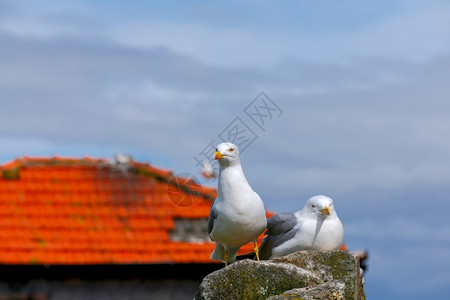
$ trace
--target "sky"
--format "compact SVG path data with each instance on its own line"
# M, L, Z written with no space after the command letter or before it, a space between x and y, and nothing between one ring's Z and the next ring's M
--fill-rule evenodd
M5 162L25 155L40 156L110 157L119 152L179 174L192 174L202 183L213 186L217 183L202 178L197 160L207 159L212 147L225 139L233 141L240 147L243 168L249 182L271 211L278 213L300 210L309 197L322 194L332 197L345 229L345 241L350 250L369 249L369 258L365 289L369 299L447 299L450 291L450 104L450 3L443 1L394 0L390 1L193 1L22 1L0 0L0 161Z

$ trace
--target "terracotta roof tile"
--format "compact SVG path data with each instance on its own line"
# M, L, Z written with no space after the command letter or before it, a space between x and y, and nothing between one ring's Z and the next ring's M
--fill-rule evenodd
M24 157L0 166L0 264L107 264L164 263L212 263L209 257L215 245L207 238L206 223L211 203L218 193L214 188L202 186L188 179L175 177L171 171L159 169L146 163L141 163L131 160L128 165L119 165L104 159L89 158L35 157ZM187 228L177 228L181 225L175 220L187 220L197 224ZM242 247L241 253L253 252L253 245L250 243ZM173 232L182 232L180 236L173 238ZM186 240L189 235L195 236L192 240Z

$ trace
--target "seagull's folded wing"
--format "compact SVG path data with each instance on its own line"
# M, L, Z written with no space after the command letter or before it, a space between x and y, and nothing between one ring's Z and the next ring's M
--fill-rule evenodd
M297 231L293 230L298 223L295 213L282 213L274 216L268 219L267 224L267 228L266 235L260 248L260 259L269 259L272 255L272 249L279 246L286 241L289 240L295 236L296 232Z
M216 218L217 217L214 209L215 199L211 206L210 212L208 220L208 233L212 241L211 233L213 229L214 225L214 221Z

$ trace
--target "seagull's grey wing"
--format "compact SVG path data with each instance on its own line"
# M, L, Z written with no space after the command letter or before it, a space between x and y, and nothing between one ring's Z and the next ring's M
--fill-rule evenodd
M274 236L285 233L289 231L297 225L297 218L295 214L296 213L281 213L283 214L278 214L274 216L273 216L267 220L267 235L272 235Z
M217 217L214 209L215 200L214 200L211 206L210 212L208 220L208 233L212 241L211 234L211 233L213 229L214 225L214 221L216 218Z
M260 258L264 260L269 259L272 255L272 249L282 244L286 241L289 240L295 236L296 232L294 229L298 222L295 213L285 213L283 214L279 214L272 217L267 220L267 228L266 235L260 248L259 251Z

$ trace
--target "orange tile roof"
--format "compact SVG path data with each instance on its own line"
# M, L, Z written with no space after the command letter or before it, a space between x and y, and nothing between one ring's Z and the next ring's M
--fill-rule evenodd
M214 263L209 257L215 245L207 239L192 241L173 241L170 234L175 230L177 220L204 220L208 218L210 206L217 193L215 189L197 184L189 179L175 177L171 171L165 170L131 160L128 164L117 164L105 159L81 158L62 158L57 156L50 158L38 158L24 157L0 166L0 264L124 264L179 263ZM240 253L252 252L253 245L249 243L241 248Z

